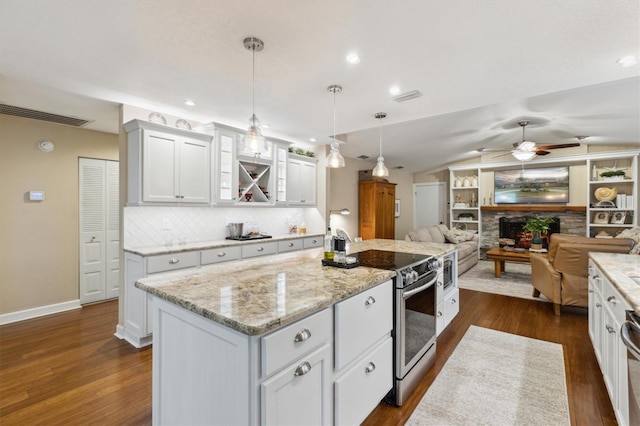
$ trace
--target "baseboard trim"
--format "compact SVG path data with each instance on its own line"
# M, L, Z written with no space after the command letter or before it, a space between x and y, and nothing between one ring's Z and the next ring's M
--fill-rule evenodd
M49 305L13 312L5 314L0 314L0 325L3 325L39 317L71 310L81 308L80 299Z

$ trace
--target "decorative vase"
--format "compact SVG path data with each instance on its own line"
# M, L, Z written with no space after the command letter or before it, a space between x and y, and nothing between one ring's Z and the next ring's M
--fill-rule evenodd
M543 243L540 231L532 231L532 235L530 249L537 250L542 250L542 243Z
M458 177L456 177L454 181L454 187L458 187L462 186L461 183L461 179Z
M470 181L468 177L464 177L463 184L462 186L465 187L469 187L470 185Z
M478 185L478 183L477 176L473 176L471 180L471 186L473 187L477 187Z

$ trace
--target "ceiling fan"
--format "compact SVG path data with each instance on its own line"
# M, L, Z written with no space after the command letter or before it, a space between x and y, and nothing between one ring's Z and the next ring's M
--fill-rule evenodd
M513 145L515 149L510 152L517 160L526 161L533 159L536 155L546 155L550 153L549 150L554 149L574 147L580 146L580 143L570 143L551 145L537 146L535 142L525 140L525 128L530 122L526 120L517 122L522 128L522 141L514 143Z

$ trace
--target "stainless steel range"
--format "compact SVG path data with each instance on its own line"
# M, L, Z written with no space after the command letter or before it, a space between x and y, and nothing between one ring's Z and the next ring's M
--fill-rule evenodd
M359 265L396 271L394 298L394 326L393 330L394 350L394 386L386 400L400 407L435 361L436 347L436 329L437 281L442 275L442 264L436 257L423 255L375 250L369 250L359 253Z

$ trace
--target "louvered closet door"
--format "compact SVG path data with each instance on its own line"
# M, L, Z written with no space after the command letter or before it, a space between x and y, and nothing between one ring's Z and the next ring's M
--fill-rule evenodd
M119 277L119 252L118 179L118 163L111 161L88 159L81 158L79 162L80 252L80 302L84 304L104 300L108 298L118 297Z
M106 231L106 292L105 297L108 299L119 297L120 244L119 237L119 163L115 161L105 161L106 165L106 223L105 227Z

